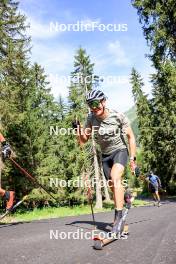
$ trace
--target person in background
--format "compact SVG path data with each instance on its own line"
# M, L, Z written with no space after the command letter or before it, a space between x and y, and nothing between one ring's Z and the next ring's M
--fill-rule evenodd
M10 191L0 188L0 195L6 202L6 210L10 210L13 206L14 202L14 198L15 194L14 191ZM0 140L2 151L2 157L3 161L9 157L10 157L11 153L11 149L9 145L6 141L2 134L0 132Z
M146 179L148 183L148 187L153 196L154 200L154 205L158 205L158 208L161 204L160 201L159 188L161 188L161 182L158 176L156 175L154 175L153 171L150 171Z

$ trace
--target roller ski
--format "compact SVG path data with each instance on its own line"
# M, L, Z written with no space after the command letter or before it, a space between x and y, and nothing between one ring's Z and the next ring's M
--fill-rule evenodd
M97 250L102 250L104 246L105 246L116 240L121 239L127 239L127 238L129 234L128 226L125 222L130 208L131 208L131 204L133 200L133 198L131 194L131 192L126 192L125 195L125 205L126 207L124 212L122 216L122 211L119 211L115 210L114 225L113 223L112 231L106 235L102 237L100 236L95 236L93 240L94 240L94 243L93 248Z
M121 239L127 239L129 233L128 232L128 226L125 222L128 212L128 210L130 209L126 208L124 213L120 220L119 217L114 224L111 232L107 233L106 235L101 237L102 236L95 236L93 240L94 240L94 243L93 248L97 250L102 250L104 246L105 246L116 240Z
M22 198L23 199L19 201L15 204L12 204L11 207L6 207L6 212L2 215L0 217L0 221L3 219L12 212L21 204L25 201L24 200L26 200L27 196L25 196Z

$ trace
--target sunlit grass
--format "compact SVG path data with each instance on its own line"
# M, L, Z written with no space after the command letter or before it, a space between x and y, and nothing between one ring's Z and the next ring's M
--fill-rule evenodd
M37 208L32 211L18 211L15 213L10 215L3 219L3 222L10 223L8 222L25 221L30 221L44 219L57 218L69 216L76 216L86 214L91 214L91 210L89 205L81 205L83 206L65 207L53 207L38 209ZM114 207L113 203L106 203L103 209L98 209L94 208L94 213L101 212L106 212L111 211ZM148 202L136 199L133 203L133 206L143 206L149 204Z

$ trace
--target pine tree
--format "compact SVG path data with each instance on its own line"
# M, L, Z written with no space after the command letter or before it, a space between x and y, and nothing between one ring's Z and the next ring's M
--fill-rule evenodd
M26 36L25 31L26 27L25 22L25 17L18 13L18 3L10 0L3 0L0 4L0 22L1 20L0 31L1 40L0 47L0 110L0 114L3 134L10 140L12 144L15 131L10 132L10 128L12 124L16 123L16 126L19 123L22 116L23 101L22 94L25 94L26 89L28 81L29 67L28 68L29 63L26 59L27 54L29 49L29 38ZM7 166L8 175L10 174Z
M175 27L176 23L176 3L172 0L171 1L133 0L133 6L138 10L139 19L143 29L144 35L151 49L150 55L149 56L156 69L156 74L153 74L152 78L153 88L152 92L153 98L150 103L152 110L151 117L153 129L152 136L153 145L152 143L151 148L153 157L151 160L151 166L155 168L157 173L159 174L165 187L168 188L169 180L174 181L176 173L176 168L174 164L176 156L175 141L175 124L174 126L176 109L175 100L176 96L175 95L176 87L175 89L176 49Z
M25 167L29 172L42 179L46 172L40 170L44 157L48 156L50 144L48 140L49 136L49 126L57 115L57 108L53 98L50 94L50 90L46 81L46 77L42 68L37 64L31 65L29 61L29 49L30 39L26 35L25 17L18 12L18 4L14 1L4 1L0 2L0 17L2 22L0 28L0 34L3 38L0 44L0 92L0 112L2 128L3 133L11 144L12 148L16 153L17 159L21 165ZM35 187L29 183L21 173L6 162L6 169L3 174L4 186L15 189L17 196L27 193ZM51 165L55 166L54 161Z
M176 122L176 65L168 61L167 63L163 64L158 72L152 76L153 90L153 98L152 102L154 111L153 116L153 124L154 128L153 139L152 151L154 152L156 157L155 162L153 165L162 179L163 185L168 188L169 183L170 179L172 181L176 180L176 165L175 167L176 159L176 130L175 126Z
M92 89L93 85L98 82L98 77L93 74L93 68L94 64L92 64L89 57L86 53L81 47L77 52L74 63L74 70L71 75L72 79L69 96L70 104L71 115L72 121L75 117L82 122L85 118L88 112L88 110L85 101L85 95L88 91ZM98 161L98 157L95 142L92 135L91 145L90 143L87 144L85 149L81 152L84 158L83 161L83 168L82 175L87 175L87 177L91 176L91 171L94 171L96 182L95 189L96 187L96 207L101 209L102 205L102 197L100 185L99 183L100 179L100 171ZM93 154L93 160L92 157L92 152ZM91 169L94 168L94 170Z
M167 1L163 0L158 1L148 0L132 0L132 4L137 10L139 16L139 20L142 25L144 35L147 41L151 48L152 52L150 56L156 68L160 66L166 59L170 59L174 61L176 60L176 40L175 36L176 28L176 4L175 0L171 0Z
M142 149L143 161L143 169L146 173L147 172L151 165L151 161L154 157L154 156L151 151L151 147L153 143L153 139L152 118L152 109L150 101L147 99L147 95L143 94L142 88L144 85L143 81L139 73L133 68L132 70L131 77L132 90L134 98L135 103L137 107L137 111L138 123L140 134L139 139L140 145Z
M3 126L8 122L9 124L13 118L14 119L18 117L18 107L20 107L20 102L19 105L13 103L18 101L18 97L19 85L23 86L26 84L23 71L26 69L28 62L26 62L26 57L29 44L29 38L25 34L25 28L26 30L25 21L25 17L17 13L18 4L11 0L3 0L0 4L0 22L1 20L0 33L1 40L0 47L0 107L1 119Z

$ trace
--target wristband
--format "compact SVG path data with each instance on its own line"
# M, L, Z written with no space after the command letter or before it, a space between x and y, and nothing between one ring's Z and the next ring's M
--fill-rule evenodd
M135 155L134 158L132 155L130 158L130 161L135 161L136 159Z

